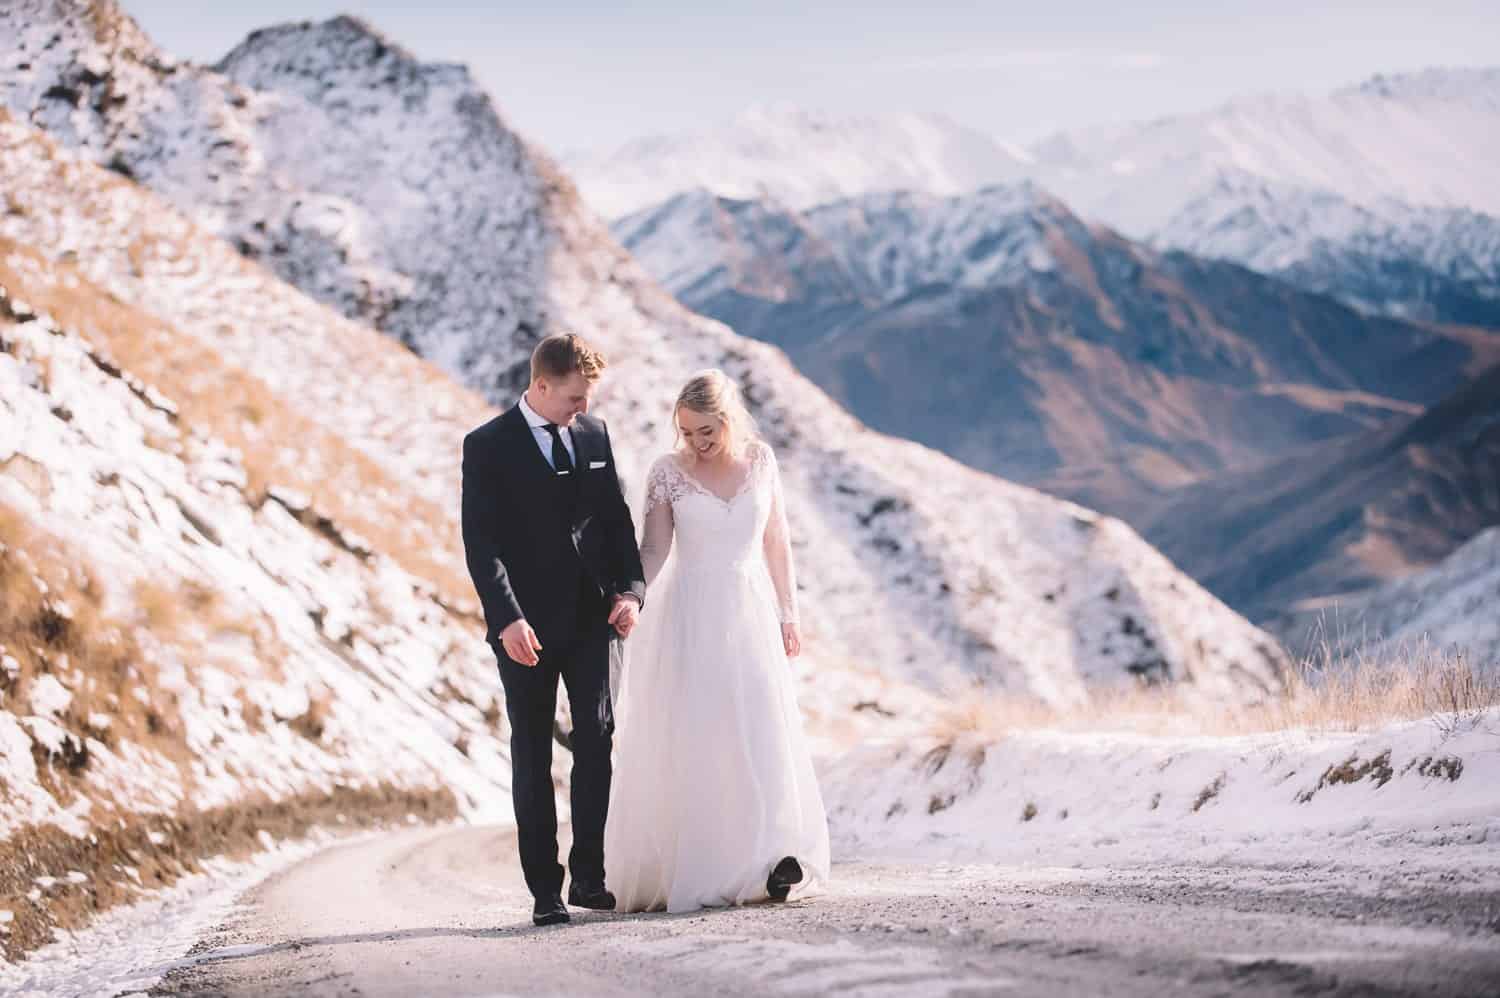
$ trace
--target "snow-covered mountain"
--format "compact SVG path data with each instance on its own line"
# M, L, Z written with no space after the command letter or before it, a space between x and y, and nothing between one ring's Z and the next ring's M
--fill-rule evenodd
M23 0L0 9L0 104L93 159L160 192L200 223L315 297L380 328L449 368L465 367L480 385L504 380L513 354L490 352L487 344L539 338L545 307L537 297L548 247L530 204L501 189L467 186L486 170L527 171L531 188L542 186L519 139L500 125L486 97L462 67L421 65L350 20L279 28L253 35L224 60L221 73L176 61L156 48L115 5ZM409 102L401 128L393 128L386 112L395 89ZM259 92L236 81L275 80ZM308 136L317 136L319 155L308 155ZM366 90L370 78L382 81L386 90Z
M1222 171L1208 189L1185 201L1174 215L1149 234L1154 245L1232 261L1284 279L1306 289L1335 296L1361 310L1495 328L1500 327L1500 218L1463 208L1415 206L1389 198L1367 206L1326 191L1266 180L1241 171Z
M1159 493L1197 477L1277 458L1300 446L1366 430L1441 398L1486 362L1500 359L1500 338L1365 316L1331 300L1233 266L1178 253L1163 254L1078 219L1065 205L1028 182L949 198L910 193L870 194L795 213L765 201L738 201L696 191L617 222L613 229L628 249L686 304L747 334L783 346L802 370L873 426L932 445L976 467L1026 481L1111 512L1133 513L1150 507Z
M513 397L516 374L536 336L550 328L572 327L600 343L614 360L600 401L632 478L670 441L669 400L689 373L717 363L744 382L768 436L782 453L817 661L855 664L901 679L963 674L1064 699L1081 695L1088 683L1130 681L1134 675L1194 676L1205 689L1247 696L1275 686L1279 654L1263 637L1158 557L1122 524L967 469L919 446L884 438L865 429L794 371L781 354L689 313L663 294L582 207L570 183L505 127L485 97L458 74L425 66L356 20L294 26L258 33L224 62L225 74L186 66L167 72L117 9L101 4L25 3L5 42L6 101L21 117L51 125L85 155L156 187L186 214L244 246L255 232L276 230L291 207L331 197L358 210L361 253L343 258L322 242L273 244L261 260L359 318L363 299L326 294L329 287L354 287L368 262L399 271L411 301L390 312L392 320L419 306L435 316L421 335L383 326L498 402ZM200 293L185 305L180 286L133 277L129 255L102 256L108 227L89 234L77 227L65 236L100 283L172 317L207 302L201 274L189 284ZM399 390L331 400L313 375L296 375L327 419L367 420L371 406L398 424L407 413ZM435 435L414 447L449 500L456 494L456 434ZM244 363L270 362L279 343L293 350L305 331L285 329L244 343ZM233 141L237 160L202 172L201 151ZM56 81L81 79L76 99L57 109ZM422 137L375 156L361 150L413 134ZM134 131L177 136L173 143L130 143ZM465 318L492 306L505 314L471 328ZM31 213L13 224L44 228L42 217ZM196 327L213 330L213 317L194 312ZM533 312L501 305L525 300Z
M873 303L892 302L926 286L978 288L1018 285L1031 273L1056 266L1048 249L1050 230L1071 216L1059 202L1031 184L1024 183L990 187L960 198L903 191L841 199L799 213L766 199L738 200L700 191L688 192L614 223L613 233L668 291L693 306L730 289L778 302L799 297L799 287Z
M741 200L765 195L793 209L865 193L904 190L947 195L1024 177L1034 179L1089 219L1098 219L1137 237L1147 236L1176 214L1184 200L1211 190L1221 176L1249 175L1265 181L1331 193L1362 206L1388 200L1500 214L1500 192L1490 180L1500 159L1500 68L1437 70L1381 77L1326 95L1269 95L1240 99L1202 112L1061 133L1019 149L950 125L941 141L912 130L910 116L847 121L797 110L755 111L716 131L636 140L614 154L577 162L581 188L597 210L613 219L696 188ZM912 160L946 163L943 169L913 169ZM800 186L797 178L814 178L820 182Z
M613 219L658 203L675 194L701 188L735 199L767 198L794 209L871 191L913 190L936 194L953 194L1017 178L1024 172L1028 158L1022 151L936 114L837 115L783 107L757 107L747 110L722 127L700 133L652 136L632 141L612 153L571 158L565 164L595 211Z
M1059 197L1079 214L1155 246L1230 260L1364 309L1471 324L1499 325L1500 198L1489 178L1500 171L1500 70L1443 70L1374 79L1361 86L1318 97L1272 96L1244 99L1200 113L1056 135L1023 150L1010 150L1006 169L984 151L970 171L950 170L935 174L888 168L889 138L878 128L842 130L845 141L862 143L861 172L842 168L849 154L804 139L768 164L755 146L739 147L722 136L755 134L750 128L640 141L612 157L590 162L582 175L584 193L609 217L628 209L637 217L678 196L701 190L734 200L768 199L777 210L800 210L869 193L962 194L999 182L1027 178ZM595 167L618 159L611 169L647 194L622 200L609 186L612 171ZM810 115L786 112L754 119L793 133ZM837 172L841 181L795 190L782 177L820 177Z
M1421 73L1376 77L1360 85L1321 96L1285 95L1244 98L1204 112L1057 135L1030 146L1037 178L1086 217L1097 218L1135 236L1147 236L1177 212L1182 199L1210 188L1222 173L1246 173L1268 181L1333 193L1357 204L1372 205L1387 200L1500 214L1500 189L1491 180L1500 161L1500 68L1436 69Z

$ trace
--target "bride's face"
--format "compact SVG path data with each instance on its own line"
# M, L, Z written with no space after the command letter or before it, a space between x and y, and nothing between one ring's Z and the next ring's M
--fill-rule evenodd
M700 459L712 459L724 454L728 444L728 434L724 423L717 417L682 407L677 410L678 430L687 447Z

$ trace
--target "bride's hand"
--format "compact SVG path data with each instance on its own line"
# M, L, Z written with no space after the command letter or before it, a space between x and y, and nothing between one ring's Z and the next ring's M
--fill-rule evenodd
M799 625L795 622L784 622L782 626L782 634L785 652L788 658L794 658L801 654L801 639Z

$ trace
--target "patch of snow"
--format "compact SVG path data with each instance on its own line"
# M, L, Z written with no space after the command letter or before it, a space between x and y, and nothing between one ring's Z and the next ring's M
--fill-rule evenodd
M0 958L0 991L18 998L37 998L65 994L79 998L110 998L123 993L144 993L160 982L167 972L182 964L189 949L233 912L238 898L261 880L298 862L333 841L324 833L304 841L281 846L243 863L214 858L203 862L204 872L183 877L172 888L150 892L141 901L100 914L84 929L59 935L56 941L34 952L27 960L13 965ZM11 920L0 915L0 929Z
M73 694L53 675L49 673L41 676L31 684L29 697L32 712L40 717L54 718L64 712L72 702Z
M1500 676L1500 614L1494 611L1500 604L1500 526L1483 531L1434 567L1383 586L1338 608L1337 625L1329 627L1329 638L1336 646L1347 639L1341 631L1357 638L1365 653L1378 658L1388 653L1399 657L1425 653L1461 656L1480 671Z
M1404 846L1415 858L1425 846L1500 842L1500 708L1472 717L1435 717L1352 734L1294 731L1239 737L1164 737L1105 732L1018 731L995 741L964 735L949 743L926 740L859 748L827 769L822 779L836 843L847 854L943 861L1026 861L1082 855L1099 850L1131 860L1196 862L1227 854L1282 863L1304 851L1359 845Z

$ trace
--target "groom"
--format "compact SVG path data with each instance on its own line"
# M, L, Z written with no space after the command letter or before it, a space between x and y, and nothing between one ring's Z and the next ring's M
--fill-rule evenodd
M488 641L497 657L511 731L512 790L522 869L535 902L533 922L541 926L570 920L561 896L564 871L558 863L557 824L551 769L553 722L559 678L567 689L574 724L571 798L573 835L568 903L597 910L613 910L616 898L605 887L603 839L610 787L613 719L609 687L610 628L622 638L630 634L644 601L645 585L632 519L621 490L605 423L586 414L606 359L575 334L544 338L532 355L530 385L513 408L468 434L463 443L462 532L469 571L484 609Z

